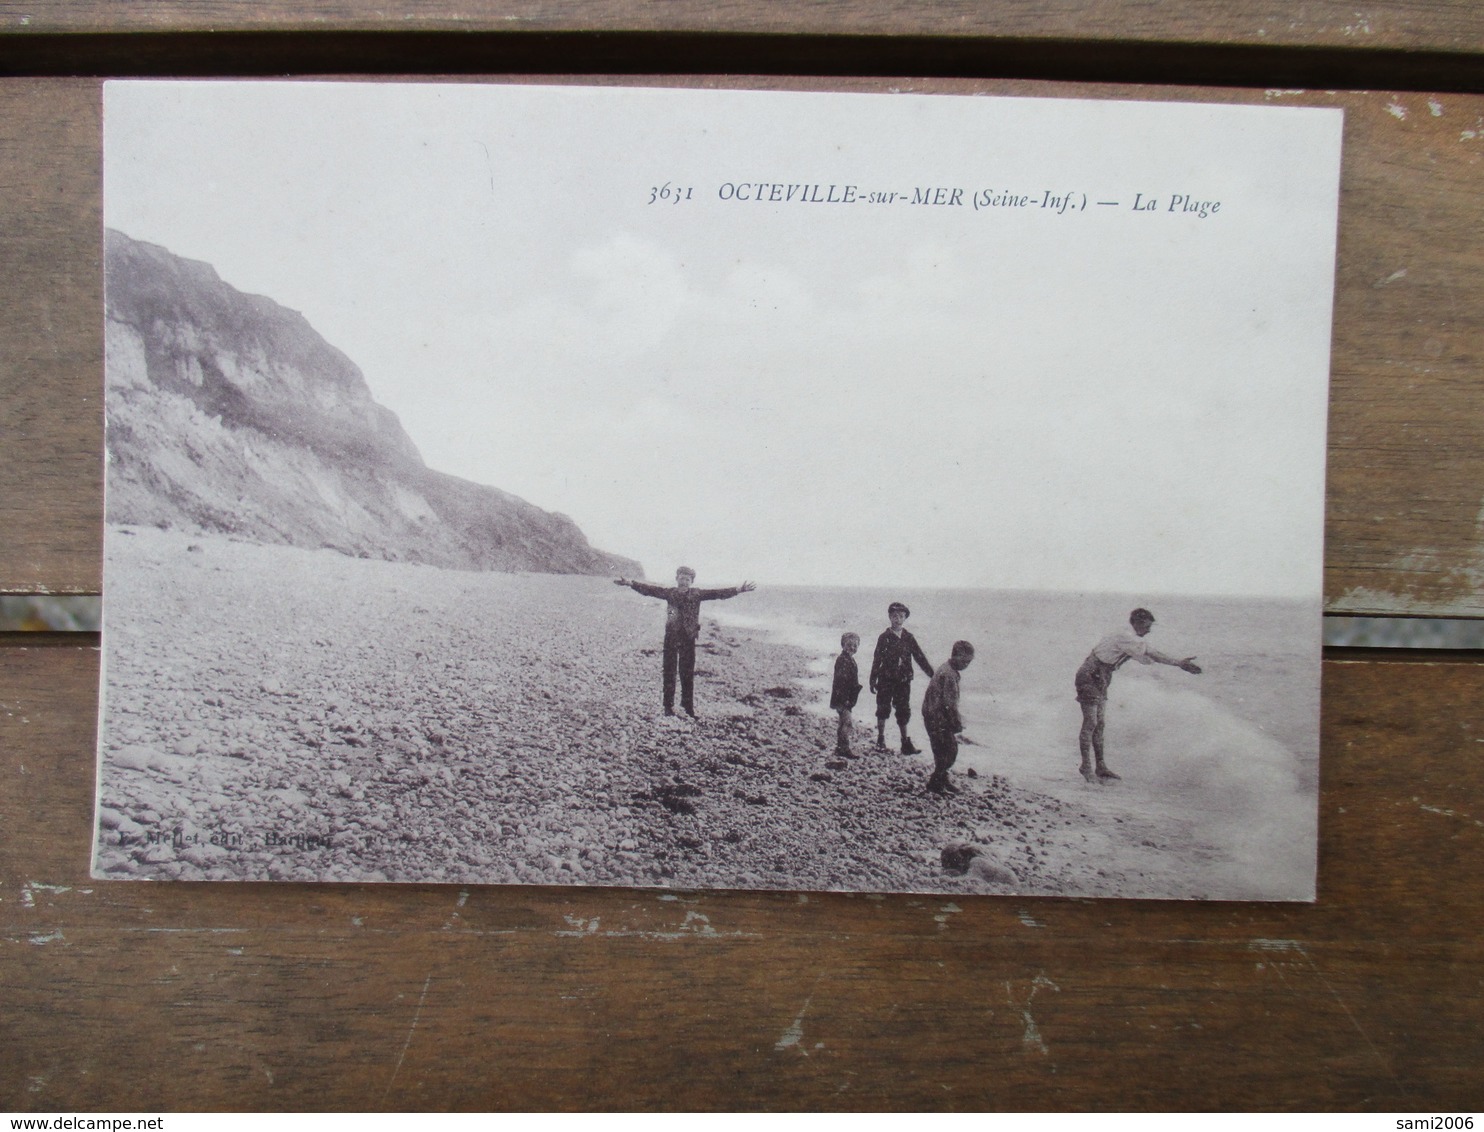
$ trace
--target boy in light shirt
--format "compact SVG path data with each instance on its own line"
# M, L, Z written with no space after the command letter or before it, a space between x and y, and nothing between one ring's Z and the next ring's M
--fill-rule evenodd
M1194 663L1194 657L1174 659L1150 647L1145 639L1155 621L1153 614L1141 606L1130 613L1130 628L1118 630L1100 640L1078 670L1075 679L1076 698L1081 706L1083 719L1079 740L1081 759L1080 772L1086 781L1100 783L1121 778L1106 766L1103 744L1107 690L1113 673L1131 658L1144 665L1156 663L1174 666L1193 674L1200 674L1202 669Z

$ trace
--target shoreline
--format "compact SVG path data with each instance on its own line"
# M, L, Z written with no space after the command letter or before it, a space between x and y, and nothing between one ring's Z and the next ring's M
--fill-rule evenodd
M575 884L632 887L1199 898L1185 878L1129 866L1122 842L1148 834L1148 822L1093 827L1086 807L1012 785L1004 776L955 770L961 794L938 798L923 789L932 759L873 750L874 731L857 706L857 759L834 759L834 721L811 710L809 650L705 617L697 651L697 722L659 712L663 604L591 577L465 573L159 530L114 528L109 539L110 598L104 633L107 732L101 737L99 878ZM960 842L979 849L964 875L945 871L941 851Z

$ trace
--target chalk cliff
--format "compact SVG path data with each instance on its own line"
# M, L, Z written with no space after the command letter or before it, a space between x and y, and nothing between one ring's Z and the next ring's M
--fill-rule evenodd
M337 550L347 555L475 570L643 576L637 563L593 548L575 523L506 492L429 469L394 414L374 401L357 365L318 335L303 316L264 297L241 293L222 281L212 267L109 230L105 247L107 515L110 522L228 533L257 542Z

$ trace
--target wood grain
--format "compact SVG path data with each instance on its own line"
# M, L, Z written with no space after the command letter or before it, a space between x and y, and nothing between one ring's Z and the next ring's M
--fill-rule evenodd
M1329 610L1350 613L1425 613L1438 616L1480 616L1484 608L1484 388L1475 378L1484 352L1484 236L1457 227L1484 186L1484 99L1400 94L1363 97L1347 103L1332 360L1325 591Z
M1484 49L1484 11L1466 1L1357 3L1352 0L1320 0L1296 6L1276 0L1211 0L1198 4L1125 0L1003 0L989 5L978 0L939 0L932 4L854 0L785 4L761 0L668 0L662 4L615 0L575 4L541 0L395 0L392 4L362 0L148 0L123 4L69 0L0 1L0 29L38 33L259 30L309 32L415 30L577 32L758 33L774 35L988 37L1167 43L1247 43L1281 46L1328 46L1364 50L1388 48L1474 52Z
M1484 347L1484 233L1477 222L1484 143L1484 96L1416 93L1269 92L974 80L628 78L568 77L560 80L948 93L1173 99L1341 107L1347 112L1334 335L1325 593L1331 612L1484 616L1484 387L1477 379ZM99 592L101 490L98 82L91 80L0 79L0 230L6 231L4 276L0 280L0 425L7 439L0 461L0 519L9 537L0 546L0 590L15 592Z
M1484 665L1326 662L1319 899L1314 905L880 897L535 888L108 883L89 880L96 649L0 649L0 932L0 1107L22 1110L529 1108L1320 1109L1439 1111L1477 1108L1484 1085L1484 961L1476 945L1484 922L1484 762Z
M98 592L102 505L102 322L100 105L95 84L61 80L0 81L0 531L0 591L34 593Z

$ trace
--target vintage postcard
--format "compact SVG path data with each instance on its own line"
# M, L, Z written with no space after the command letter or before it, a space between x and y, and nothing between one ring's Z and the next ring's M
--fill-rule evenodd
M1257 106L975 97L420 83L112 82L105 85L106 511L102 693L93 874L100 878L560 884L1306 901L1315 897L1324 456L1341 113Z

